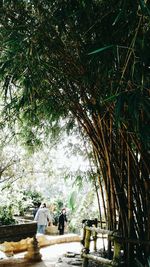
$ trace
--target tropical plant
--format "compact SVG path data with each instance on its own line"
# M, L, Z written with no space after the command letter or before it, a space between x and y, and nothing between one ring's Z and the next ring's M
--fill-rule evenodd
M108 229L119 229L123 237L128 237L127 245L123 246L127 264L132 266L132 254L146 265L150 247L144 243L150 240L150 232L149 191L150 187L149 172L149 104L150 60L150 17L149 2L145 0L137 0L133 1L125 0L100 1L96 0L89 1L85 0L68 1L28 0L5 0L2 4L1 41L2 51L1 55L2 65L1 69L3 92L3 97L5 101L5 107L3 113L6 121L19 119L17 124L26 130L27 142L32 147L43 129L56 133L55 129L60 128L60 118L68 117L68 121L72 126L76 120L86 135L93 148L93 153L97 170L97 182L102 196L105 213ZM131 239L135 240L135 244L129 243ZM109 242L109 251L111 248L111 242Z

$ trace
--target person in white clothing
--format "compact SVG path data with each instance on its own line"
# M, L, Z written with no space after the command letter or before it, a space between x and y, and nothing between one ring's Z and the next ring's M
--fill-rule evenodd
M52 220L49 209L47 208L45 202L38 210L35 216L34 221L37 221L37 232L43 234L45 234L45 231L47 226Z

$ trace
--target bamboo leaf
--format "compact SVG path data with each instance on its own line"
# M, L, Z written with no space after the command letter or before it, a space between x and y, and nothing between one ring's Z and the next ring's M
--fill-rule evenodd
M113 47L115 45L108 45L110 46L106 46L99 49L95 50L92 52L88 53L88 55L90 55L98 53Z
M147 13L150 17L150 11L147 6L143 0L140 0L140 1L141 10L146 14Z
M69 201L69 206L72 211L74 211L76 206L76 198L77 194L76 196L76 191L73 191L70 196Z
M120 93L113 95L103 100L103 102L107 102L115 100L117 96L118 98L119 94Z
M120 18L122 14L122 9L117 16L112 24L112 26L113 26L117 23Z
M137 266L138 267L144 267L143 263L142 265L141 262L137 259L135 259Z

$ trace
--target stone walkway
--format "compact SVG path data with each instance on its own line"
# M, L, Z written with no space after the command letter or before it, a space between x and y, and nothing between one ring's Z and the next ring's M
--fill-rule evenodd
M44 247L40 248L40 252L42 256L42 261L40 262L34 263L30 263L25 261L24 256L26 252L18 253L13 256L8 257L2 252L0 252L0 267L9 267L7 266L14 267L26 267L30 266L37 267L66 267L71 266L66 263L65 259L67 259L64 255L68 252L74 252L74 253L79 255L81 251L82 247L81 242L80 244L80 239L78 236L71 234L67 234L69 235L59 236L42 236L45 238L47 247ZM67 243L66 244L66 240L71 240L71 242ZM79 240L78 242L73 242L73 240Z
M82 247L81 248L81 244L78 242L74 242L70 243L58 244L39 249L42 256L42 260L41 262L33 263L26 262L24 259L24 254L26 253L21 253L17 254L14 256L0 261L0 267L9 267L7 266L14 267L30 267L28 266L37 267L67 267L71 266L73 267L73 265L68 262L72 261L72 258L66 258L65 255L67 252L71 252L75 253L79 255ZM73 260L74 262L74 257Z

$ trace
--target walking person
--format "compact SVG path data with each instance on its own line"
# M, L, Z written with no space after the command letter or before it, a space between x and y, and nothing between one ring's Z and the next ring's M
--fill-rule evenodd
M58 224L58 226L59 234L62 235L64 234L64 229L67 222L66 211L66 210L67 209L63 208L59 217Z
M43 234L45 234L46 227L47 227L49 223L51 223L52 220L49 209L47 208L45 202L38 210L35 216L34 221L37 221L37 232Z

